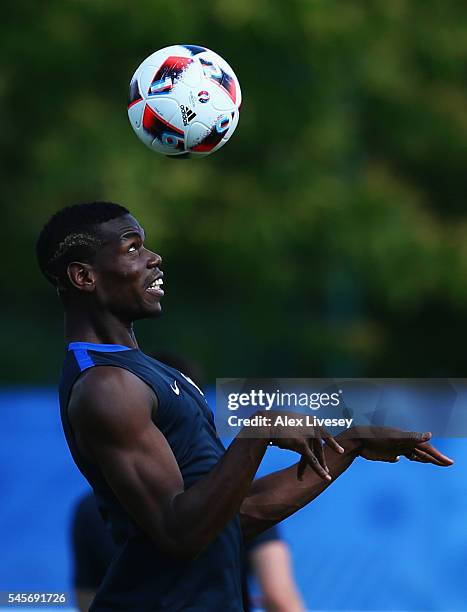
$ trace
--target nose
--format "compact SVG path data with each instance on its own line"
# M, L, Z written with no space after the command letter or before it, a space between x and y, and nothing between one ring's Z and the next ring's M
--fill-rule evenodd
M150 269L158 267L162 264L162 257L158 254L155 253L149 250L149 254L147 263L147 267Z

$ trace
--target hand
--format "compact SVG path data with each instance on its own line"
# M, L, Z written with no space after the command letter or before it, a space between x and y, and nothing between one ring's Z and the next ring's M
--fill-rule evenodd
M336 452L344 454L344 450L325 428L299 425L292 425L270 426L269 440L272 445L299 453L301 457L300 461L297 467L297 479L302 480L305 470L308 464L323 480L330 481L331 477L327 465L323 445L325 443ZM274 417L281 416L291 419L300 419L301 415L296 413L283 411L274 411ZM270 417L272 413L268 413Z
M442 466L449 466L453 464L453 460L443 454L427 442L433 435L429 432L410 432L388 427L357 427L349 432L349 436L360 440L361 446L359 454L367 460L393 462L399 461L401 454L410 460Z

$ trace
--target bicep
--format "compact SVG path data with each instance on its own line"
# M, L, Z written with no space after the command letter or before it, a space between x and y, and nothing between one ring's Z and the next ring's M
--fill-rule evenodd
M96 462L99 466L107 482L121 503L140 526L153 533L166 528L165 524L174 498L183 491L183 479L173 454L164 436L154 425L150 425L135 438L130 446L115 444L100 444L94 448Z
M99 378L94 376L85 389L79 389L75 402L71 407L72 422L78 443L92 463L98 466L108 484L124 508L144 531L163 546L170 547L170 511L174 498L183 491L183 480L178 465L167 440L151 420L152 405L150 396L144 383L129 373L115 372L99 373Z

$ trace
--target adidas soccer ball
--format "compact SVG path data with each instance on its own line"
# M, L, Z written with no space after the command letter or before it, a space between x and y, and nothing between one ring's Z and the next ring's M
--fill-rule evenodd
M155 52L142 62L134 74L130 84L128 111L130 122L137 136L152 150L170 156L205 156L221 148L231 137L238 123L241 94L239 83L232 69L219 55L201 46L189 45L174 45Z

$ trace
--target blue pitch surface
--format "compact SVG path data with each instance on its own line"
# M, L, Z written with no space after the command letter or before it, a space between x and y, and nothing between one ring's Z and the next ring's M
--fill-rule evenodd
M358 459L340 479L314 502L282 524L282 533L290 544L297 581L307 605L311 610L382 611L467 611L467 498L466 491L467 459L466 439L436 441L440 449L454 457L456 464L449 470L402 461L396 465L373 463ZM71 591L71 560L68 534L72 509L76 501L87 489L86 483L72 462L61 430L56 392L52 389L11 389L0 391L0 480L2 491L0 510L0 591ZM270 447L259 471L259 476L286 466L295 461L294 454Z

